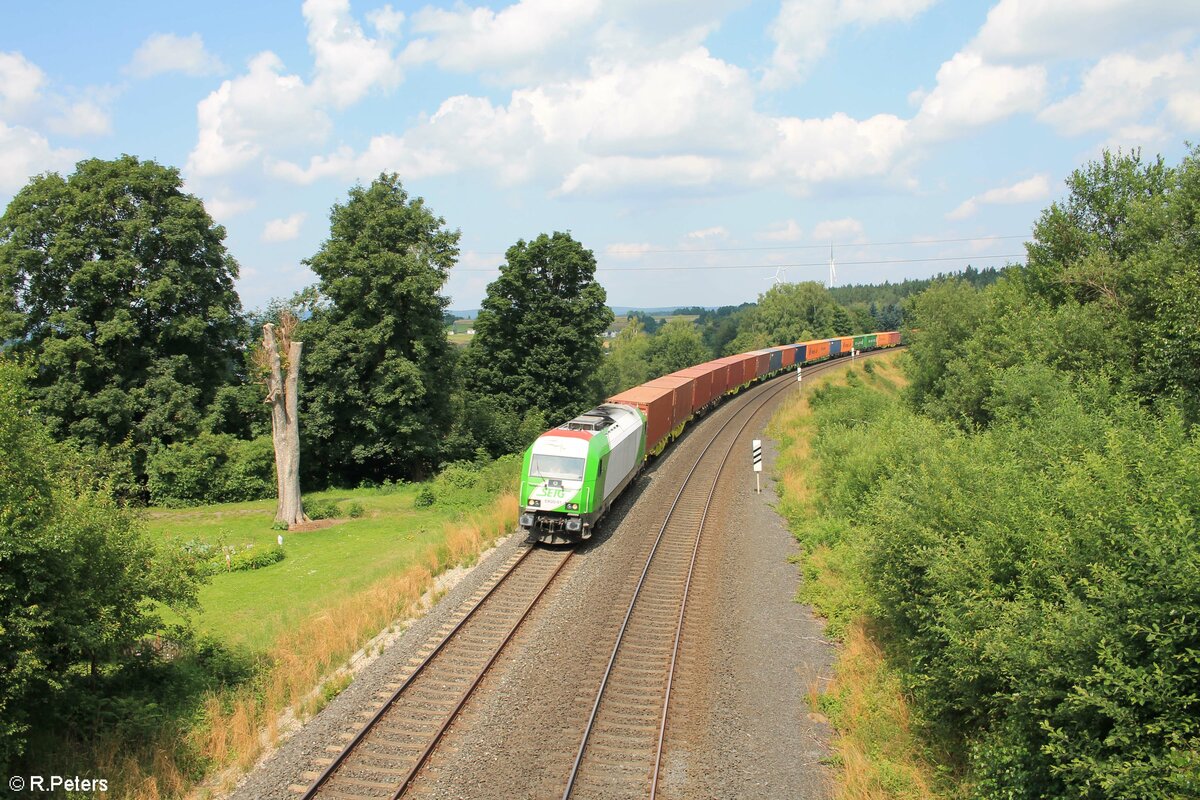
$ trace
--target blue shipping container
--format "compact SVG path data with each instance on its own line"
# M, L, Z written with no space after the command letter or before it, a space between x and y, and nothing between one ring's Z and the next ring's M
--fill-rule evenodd
M841 339L829 339L830 347L830 356L836 356L841 354Z

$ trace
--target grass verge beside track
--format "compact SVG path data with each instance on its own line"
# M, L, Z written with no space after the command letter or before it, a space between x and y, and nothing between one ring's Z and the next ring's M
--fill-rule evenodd
M39 743L50 762L84 765L108 779L111 797L154 798L209 795L229 784L277 740L276 721L289 714L301 720L313 714L349 683L346 661L381 631L417 612L422 596L433 587L435 576L451 567L473 563L481 552L516 526L517 500L511 493L519 468L518 459L503 459L486 466L453 465L432 483L322 492L304 496L307 501L361 505L362 517L323 522L311 530L283 531L285 559L256 570L220 572L201 590L200 607L190 619L190 633L167 632L165 640L179 642L179 654L157 662L115 701L144 709L114 728L137 728L113 733L101 741L78 742L53 737ZM145 513L145 528L166 547L207 547L220 559L223 547L242 553L271 549L281 531L273 530L274 500L174 510L154 509Z
M863 581L861 544L856 538L828 528L840 521L823 517L814 474L821 466L811 447L818 425L810 399L836 385L863 384L894 402L906 381L898 363L905 355L898 352L805 380L803 393L790 396L768 425L768 434L780 443L776 467L780 488L780 510L803 548L799 561L804 580L797 600L811 604L827 621L827 634L841 643L832 684L810 688L809 701L814 710L827 716L838 733L834 744L839 800L880 800L887 798L922 800L934 797L934 769L914 731L911 713L897 675L890 669L872 633L870 603Z

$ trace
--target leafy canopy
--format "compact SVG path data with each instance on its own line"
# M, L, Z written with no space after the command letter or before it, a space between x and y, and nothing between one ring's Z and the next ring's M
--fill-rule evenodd
M613 314L606 304L606 292L595 279L595 256L567 233L556 232L551 236L541 234L531 242L519 241L508 249L500 277L490 284L475 326L477 332L467 351L465 378L478 396L487 398L495 408L523 415L535 410L555 425L597 402L600 392L596 376L601 356L600 336L613 321Z
M56 439L71 438L92 447L115 446L132 438L140 461L155 443L176 441L193 433L219 385L227 381L237 357L236 342L240 304L232 285L239 268L224 246L225 229L213 222L197 197L184 193L178 170L127 155L111 161L95 159L80 162L68 178L52 173L36 177L13 198L0 221L0 341L33 358L37 369L29 389Z
M437 460L441 438L450 424L451 359L442 316L449 302L440 292L457 257L459 231L446 229L445 220L428 209L422 198L410 199L396 174L382 174L368 186L351 188L348 200L332 207L330 237L306 264L321 278L317 289L325 302L314 305L312 317L296 335L305 342L301 396L301 437L308 451L301 463L328 471L319 478L350 482L422 473Z

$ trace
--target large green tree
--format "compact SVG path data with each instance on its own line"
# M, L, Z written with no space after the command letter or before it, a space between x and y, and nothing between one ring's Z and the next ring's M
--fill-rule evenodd
M459 231L447 229L444 219L435 215L420 197L411 199L396 174L382 174L369 185L351 188L347 201L332 207L330 237L307 263L320 278L318 290L323 299L300 332L309 349L304 361L300 430L307 449L302 463L318 480L354 481L423 474L438 458L441 441L451 422L452 360L442 318L449 301L440 293L458 254Z
M225 229L213 222L199 199L185 192L178 170L124 155L116 160L83 160L67 179L52 172L34 178L10 203L0 222L0 340L19 352L31 355L37 368L30 391L55 436L100 449L132 442L138 469L148 449L192 435L219 386L228 381L240 356L235 346L240 303L232 285L239 269L223 244Z
M488 397L495 407L521 416L538 411L553 425L563 421L597 401L601 392L597 375L601 357L600 336L614 320L603 288L595 279L595 256L567 233L557 232L550 236L542 234L531 242L519 241L508 249L500 277L489 285L476 326L476 334L466 353L464 377L477 395Z

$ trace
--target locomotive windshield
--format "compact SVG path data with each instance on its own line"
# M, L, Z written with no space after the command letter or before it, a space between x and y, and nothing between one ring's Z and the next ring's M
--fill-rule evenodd
M568 480L582 480L584 476L585 460L582 458L542 454L534 454L531 459L529 472L530 476Z

